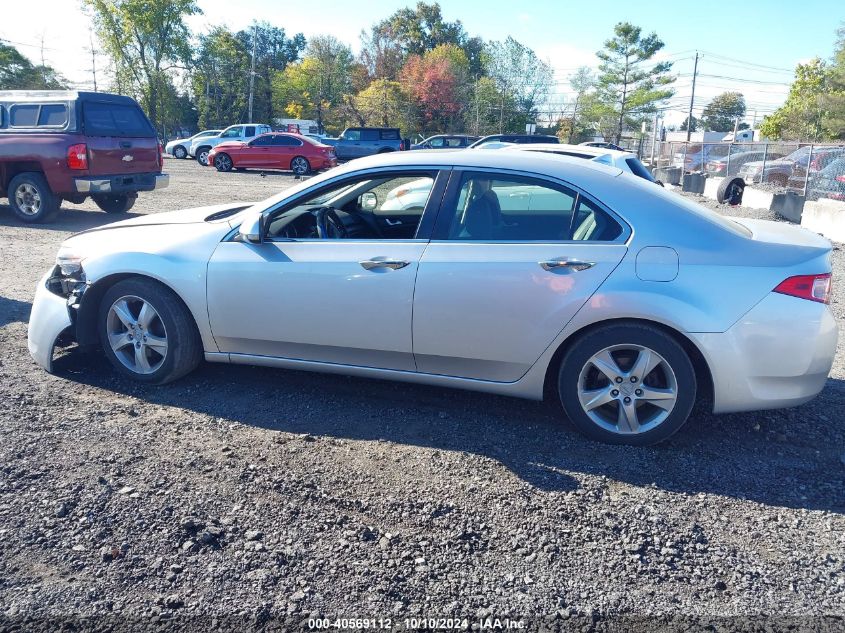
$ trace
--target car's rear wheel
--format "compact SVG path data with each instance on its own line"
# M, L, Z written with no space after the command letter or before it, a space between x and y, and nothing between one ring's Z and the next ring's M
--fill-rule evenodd
M222 153L215 156L214 161L214 165L217 170L221 172L228 172L232 170L233 166L233 162L230 156L226 153Z
M17 175L10 182L8 188L8 196L10 205L18 218L27 223L37 223L47 221L57 213L60 207L61 199L53 193L43 175L35 172L25 172Z
M198 163L204 166L208 166L208 158L211 147L200 147L196 152L196 159Z
M670 336L657 328L641 324L620 324L601 327L590 332L575 342L563 358L558 379L558 391L565 413L577 428L591 439L614 444L649 445L665 440L677 431L687 421L696 397L696 382L694 368L683 347Z
M126 213L134 206L137 196L131 195L96 195L91 197L99 208L107 213L113 214L120 213Z
M162 384L172 381L192 371L202 359L202 345L192 317L185 306L171 290L151 279L131 278L117 283L106 292L100 305L98 323L101 344L109 361L123 375L145 383Z
M180 145L175 147L173 151L174 157L178 159L183 159L187 158L187 150Z
M291 160L291 169L295 175L306 175L311 171L311 167L309 162L306 158L301 156L297 156Z

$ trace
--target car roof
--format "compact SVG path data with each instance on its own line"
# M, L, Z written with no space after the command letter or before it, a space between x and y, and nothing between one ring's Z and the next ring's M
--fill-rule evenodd
M628 158L637 156L632 152L615 150L590 146L565 144L543 143L541 144L536 144L514 145L508 148L521 151L529 151L555 153L571 152L574 154L588 154L596 157L603 156L621 157Z

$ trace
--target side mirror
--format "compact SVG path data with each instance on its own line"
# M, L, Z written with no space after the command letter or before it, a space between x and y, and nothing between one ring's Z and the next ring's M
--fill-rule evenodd
M378 200L376 194L372 192L367 192L362 194L360 198L360 205L362 209L371 210L375 210L378 204Z
M237 241L255 244L263 242L264 226L264 215L261 214L247 219L240 225L237 237Z

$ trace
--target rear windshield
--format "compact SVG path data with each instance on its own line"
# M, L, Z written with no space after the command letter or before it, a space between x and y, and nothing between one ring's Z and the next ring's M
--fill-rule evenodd
M633 157L625 159L625 161L628 166L635 175L653 182L656 181L652 175L638 159Z
M155 136L153 129L139 107L135 105L95 102L85 102L83 109L84 130L87 135L96 136L127 137L148 137Z

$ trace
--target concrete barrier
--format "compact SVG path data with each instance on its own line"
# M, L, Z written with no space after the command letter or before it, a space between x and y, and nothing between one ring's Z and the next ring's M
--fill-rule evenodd
M801 225L815 232L820 233L829 239L836 242L845 243L845 202L824 198L815 201L804 202Z
M782 217L790 221L800 224L802 219L802 213L805 202L804 196L794 192L787 192L785 193L774 194L770 208L771 211L775 212Z

